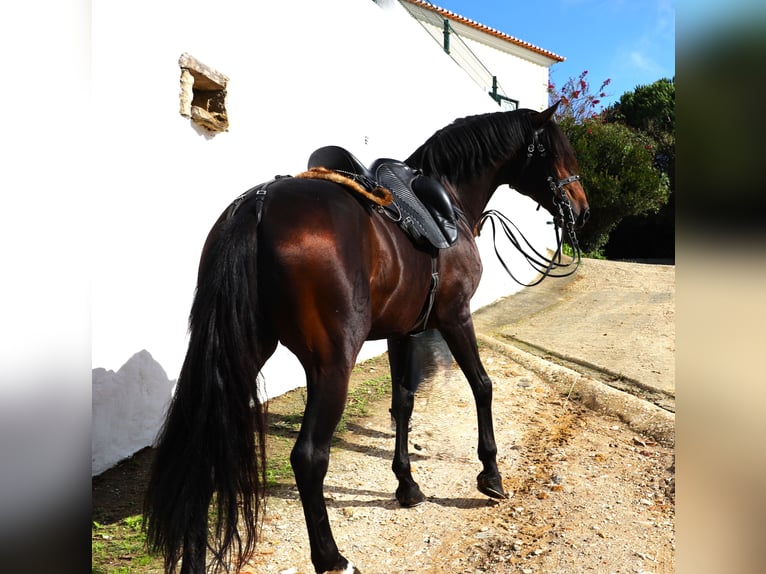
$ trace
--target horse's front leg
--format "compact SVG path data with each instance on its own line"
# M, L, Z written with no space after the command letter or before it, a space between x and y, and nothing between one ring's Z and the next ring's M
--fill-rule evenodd
M483 465L483 470L477 477L479 491L493 498L507 498L502 485L502 479L496 463L497 449L494 436L492 409L492 383L481 362L472 319L467 311L462 318L443 326L440 330L458 364L466 377L471 387L475 401L478 420L478 456Z
M388 338L389 363L392 377L392 407L391 411L396 427L395 449L392 469L399 483L395 496L402 507L414 507L425 501L425 497L412 476L408 448L409 423L413 409L415 392L422 378L422 363L419 359L419 345L421 341L414 337L407 336L400 338Z

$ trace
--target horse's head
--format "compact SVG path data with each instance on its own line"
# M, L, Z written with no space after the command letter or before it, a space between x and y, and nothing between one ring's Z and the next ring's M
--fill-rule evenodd
M514 162L524 164L520 170L516 164L516 175L510 184L520 192L532 198L553 215L554 219L559 226L572 225L577 228L582 227L588 219L589 209L587 199L578 175L579 167L572 147L565 135L553 119L558 103L541 112L529 111L532 130L523 156Z

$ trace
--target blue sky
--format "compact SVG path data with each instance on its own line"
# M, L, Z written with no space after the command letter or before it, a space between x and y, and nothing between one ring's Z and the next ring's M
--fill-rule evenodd
M611 78L611 83L607 88L607 97L602 99L602 104L607 105L618 100L623 93L634 90L637 85L646 85L665 77L672 78L675 74L675 0L435 0L434 4L565 57L566 61L551 67L551 80L560 87L571 77L578 77L582 71L588 70L588 78L593 91L598 89L604 79Z

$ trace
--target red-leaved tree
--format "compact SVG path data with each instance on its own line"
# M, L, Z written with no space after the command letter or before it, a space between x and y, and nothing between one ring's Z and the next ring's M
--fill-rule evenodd
M593 91L587 78L589 70L585 70L576 78L569 78L560 88L550 81L548 85L549 99L550 103L561 102L556 113L556 119L570 118L576 123L581 123L586 120L593 118L599 115L601 108L596 108L607 94L604 90L611 83L611 79L604 80L598 90Z

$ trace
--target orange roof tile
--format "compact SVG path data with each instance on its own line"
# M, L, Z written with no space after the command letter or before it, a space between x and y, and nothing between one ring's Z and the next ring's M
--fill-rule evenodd
M453 20L500 39L524 48L552 59L558 62L563 62L565 58L554 53L509 35L440 7L421 0L405 0L410 3L439 14Z

